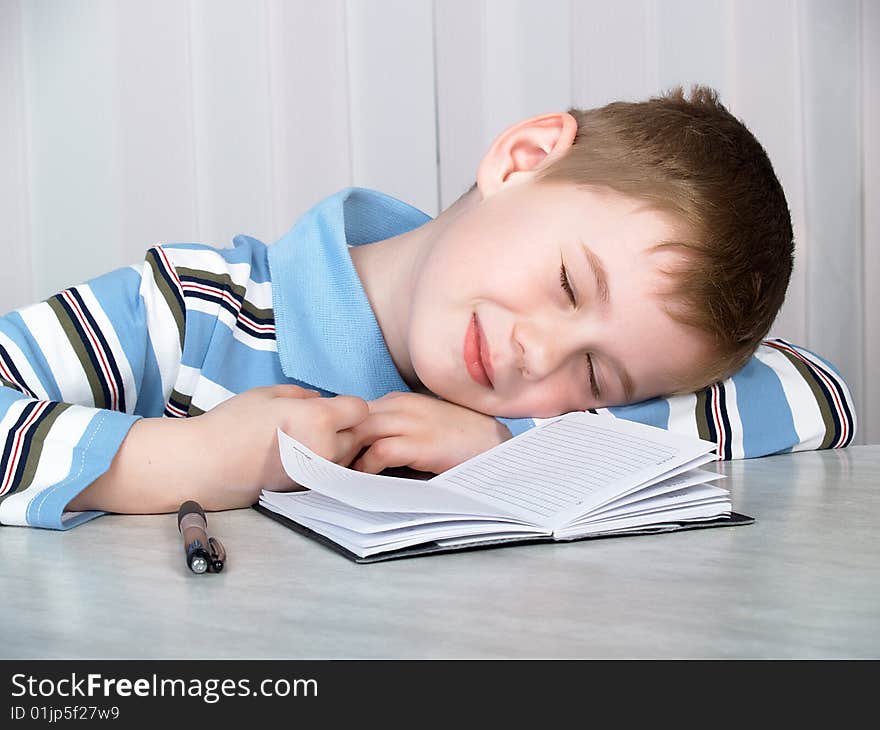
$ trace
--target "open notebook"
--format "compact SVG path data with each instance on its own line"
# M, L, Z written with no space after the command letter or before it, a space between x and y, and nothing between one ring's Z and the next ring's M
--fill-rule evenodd
M607 416L575 411L543 423L429 480L366 474L342 467L320 456L279 430L278 435L282 463L289 476L310 491L286 492L263 491L255 509L333 547L359 563L469 548L649 533L750 523L754 519L732 512L728 491L712 483L725 477L696 467L714 460L714 443Z

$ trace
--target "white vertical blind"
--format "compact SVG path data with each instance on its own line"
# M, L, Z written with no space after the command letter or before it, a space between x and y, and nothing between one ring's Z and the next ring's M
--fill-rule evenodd
M29 177L26 151L28 135L24 92L21 6L17 2L0 2L0 99L4 100L0 114L0 219L2 223L0 237L0 311L4 311L14 305L30 301L34 291L32 277L31 254Z
M117 45L116 10L113 0L80 0L60 4L49 0L21 2L23 89L27 141L26 178L18 183L29 187L33 294L40 298L75 281L127 263L121 244L122 222L122 192L119 150L118 55L125 50ZM17 242L5 242L5 246L14 246Z
M323 0L319 2L290 2L286 0L270 0L267 4L267 16L272 126L272 179L273 219L266 241L275 240L292 227L298 217L319 200L351 182L351 156L347 56L346 16L344 0Z
M803 4L799 22L802 31L803 125L806 196L806 252L802 262L806 269L806 298L807 342L809 347L832 358L845 375L848 383L858 393L864 394L862 351L863 293L861 274L863 262L862 245L861 158L859 126L858 1L830 3L819 0L811 0Z
M434 24L437 113L437 139L439 175L440 210L450 205L474 183L478 163L492 139L487 130L485 88L486 71L483 48L484 22L483 3L467 0L447 0L435 4Z
M678 84L709 83L765 145L787 194L796 236L796 266L787 301L772 331L824 355L840 368L856 395L861 442L880 443L880 389L869 376L880 364L880 231L877 218L880 156L880 9L871 0L617 0L275 0L0 0L0 196L1 312L23 305L107 270L140 260L146 247L161 241L194 241L226 246L240 232L273 242L319 199L349 184L378 188L435 215L471 186L482 154L502 129L524 117L575 106L590 107L618 99L639 100Z
M249 230L258 237L270 234L272 165L272 122L270 108L266 7L264 3L243 3L238 0L196 0L190 4L189 24L193 131L195 154L196 203L199 241L222 245L237 233Z
M860 7L859 25L861 30L860 41L861 84L859 95L861 106L862 164L861 173L863 182L861 204L863 226L861 252L863 259L863 288L861 305L864 318L864 337L863 358L864 388L862 392L861 413L864 443L880 443L880 385L876 377L880 362L880 50L880 3L862 0Z
M484 114L482 122L483 141L482 150L483 154L495 137L507 127L526 117L546 112L564 110L571 104L570 0L548 0L538 3L527 0L486 0L483 14L482 57L483 78L481 91ZM466 111L465 99L455 95L453 86L451 96L441 99L441 103ZM447 38L452 45L444 50L448 53L457 53L459 47L455 39ZM475 178L476 167L471 164L470 178Z
M118 241L104 242L107 248L119 247L126 263L138 261L147 247L162 242L201 240L198 203L194 127L193 81L190 71L190 18L187 6L174 0L155 0L157 2L116 4L116 30L119 52L114 60L117 71L117 89L106 89L107 94L119 94L113 101L118 115L121 228ZM72 282L59 270L56 285L62 286Z
M615 100L637 101L658 92L658 29L655 3L650 0L624 0L614 3L571 1L572 97L575 105L584 108L599 106Z
M380 2L346 1L352 176L353 184L376 189L405 200L431 215L437 215L436 113L434 87L433 15L431 0L384 0Z

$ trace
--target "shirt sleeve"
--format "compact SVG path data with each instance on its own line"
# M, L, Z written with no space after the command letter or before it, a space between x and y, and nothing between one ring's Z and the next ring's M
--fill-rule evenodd
M150 248L142 265L123 268L63 291L44 301L6 314L0 321L0 524L67 529L105 513L97 512L66 512L66 504L107 470L133 422L143 416L161 416L180 366L185 327L185 312L181 286L174 268L162 247Z
M745 366L731 377L699 392L617 408L608 409L614 416L644 422L651 422L676 432L693 435L715 443L718 460L752 458L791 452L845 447L851 443L856 431L856 415L850 389L836 368L829 362L807 349L777 338L765 340Z
M766 339L745 366L731 377L699 392L665 398L657 398L626 406L599 409L595 411L715 442L718 460L753 458L781 453L847 447L856 434L857 420L851 391L836 367L815 353L781 339ZM500 419L516 436L515 427L520 432L551 419Z
M535 419L529 418L510 418L496 417L496 420L505 425L510 431L513 437L530 429L536 425Z

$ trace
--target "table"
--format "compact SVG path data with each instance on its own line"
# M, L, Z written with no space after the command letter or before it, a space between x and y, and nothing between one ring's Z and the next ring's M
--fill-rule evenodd
M464 552L360 566L251 509L209 514L209 530L223 540L229 553L228 570L216 575L192 575L185 566L175 515L105 516L67 532L0 527L4 615L0 627L0 658L432 658L436 657L721 658L878 658L880 649L880 445L721 463L710 467L727 474L735 510L756 517L756 524L731 528Z

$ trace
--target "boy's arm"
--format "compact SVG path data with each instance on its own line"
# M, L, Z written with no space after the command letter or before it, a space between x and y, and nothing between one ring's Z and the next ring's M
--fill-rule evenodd
M43 302L9 313L0 320L0 524L66 529L97 516L101 512L65 513L66 506L78 493L106 472L132 425L143 415L160 415L179 368L184 334L184 309L181 288L167 256L159 247L150 249L143 266L123 268L64 291Z
M258 501L261 490L286 491L298 486L285 472L278 447L277 429L290 434L324 457L339 463L347 463L354 457L356 446L348 430L365 419L368 412L367 402L352 396L321 398L319 393L293 384L279 384L248 389L222 402L196 418L144 418L132 426L107 471L73 499L69 508L75 510L101 510L122 513L164 513L176 511L182 502L193 499L210 511L248 507Z
M191 498L205 503L204 494L209 494L211 483L223 483L216 471L217 461L204 458L204 447L197 430L192 429L197 419L141 418L131 426L106 471L72 499L66 509L74 512L87 511L149 514L175 511L181 503Z
M719 460L751 458L787 452L846 447L851 443L856 431L856 415L850 389L834 366L814 353L781 339L769 339L763 343L745 366L731 377L700 392L607 409L614 416L661 427L673 431L702 438L716 443Z

